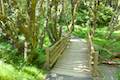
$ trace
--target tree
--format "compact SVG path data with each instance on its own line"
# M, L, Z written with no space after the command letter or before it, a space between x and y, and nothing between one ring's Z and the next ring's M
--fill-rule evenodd
M0 25L1 25L0 27L2 30L3 35L7 41L9 40L10 43L18 50L19 54L23 56L25 60L26 61L31 63L32 62L39 56L38 53L37 49L39 49L43 48L44 40L47 36L48 36L52 46L53 45L65 34L61 33L63 32L63 25L67 25L67 27L69 22L70 24L69 31L72 31L75 20L76 17L75 17L77 9L78 3L79 5L79 0L76 0L72 2L73 4L70 4L70 1L62 0L19 0L0 0ZM66 16L66 12L69 13L70 10L67 11L67 7L69 6L71 9L71 14L69 14L72 18L72 19L67 22L65 22L64 17L67 17L66 19L67 21L68 16L67 14ZM67 4L68 2L67 6L65 5L67 1ZM70 6L71 5L72 5L72 8Z

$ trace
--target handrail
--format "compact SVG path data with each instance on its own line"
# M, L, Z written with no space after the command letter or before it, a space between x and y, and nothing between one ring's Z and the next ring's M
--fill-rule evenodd
M89 32L87 33L88 35L88 47L90 54L90 59L89 63L90 61L90 65L92 73L92 74L94 77L98 76L98 67L97 69L98 61L98 54L95 50L94 45L92 39L92 38Z
M63 37L58 41L51 47L46 49L46 67L48 70L53 67L53 66L57 60L63 52L67 45L69 41L69 36L71 35L68 34Z

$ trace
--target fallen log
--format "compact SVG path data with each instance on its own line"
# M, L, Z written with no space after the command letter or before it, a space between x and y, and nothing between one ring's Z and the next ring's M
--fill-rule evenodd
M102 64L113 65L120 65L120 62L110 61L103 61Z

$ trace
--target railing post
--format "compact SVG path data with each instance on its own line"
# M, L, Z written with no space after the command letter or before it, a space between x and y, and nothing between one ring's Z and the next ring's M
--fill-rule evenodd
M93 77L97 77L98 75L98 56L99 56L97 52L96 52L93 44L92 39L89 33L88 34L88 45L90 53L90 61L89 61L91 65L90 65Z
M45 68L48 70L50 70L51 66L52 68L55 62L56 62L58 58L62 53L67 46L69 41L69 35L68 35L64 37L63 37L51 47L50 48L46 48L45 53L46 51L46 59ZM52 52L52 53L51 54L51 52Z
M95 52L91 55L93 55L93 61L92 68L93 72L92 70L93 77L97 77L97 56Z
M94 69L93 73L94 71L93 76L97 77L98 75L98 55L99 57L98 52L95 52L93 55L93 60L94 64L93 65L93 71Z
M46 65L45 65L48 71L49 69L50 71L50 49L48 48L44 51L46 51Z

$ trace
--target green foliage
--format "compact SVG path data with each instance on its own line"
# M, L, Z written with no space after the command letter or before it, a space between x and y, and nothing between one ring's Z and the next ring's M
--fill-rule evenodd
M112 52L120 52L120 41L115 41L110 45L112 46L111 49Z
M97 45L96 47L95 45L96 51L98 51L100 56L100 60L102 60L102 61L110 59L113 55L111 52L111 50L110 52L108 46L111 44L108 44L112 42L109 40L102 39L97 37L96 37L92 40L95 42L93 43Z
M42 67L44 64L46 59L45 54L45 50L43 49L36 49L36 51L38 54L37 58L34 60L33 64L39 66L37 67Z
M12 45L6 42L1 42L0 45L0 59L7 63L9 63L15 66L18 65L16 66L23 64L24 64L24 59L22 54L21 56L21 53L18 54L16 49L15 48L14 49ZM42 67L45 62L46 57L45 59L45 53L44 49L40 49L38 48L34 50L37 55L36 60L35 58L32 64L38 66L38 67Z
M14 64L18 64L22 62L23 60L24 59L20 56L22 55L18 55L17 50L13 48L13 46L6 42L1 42L0 45L0 59L5 60L3 61L9 63Z
M15 77L16 73L15 75L16 71L14 67L13 69L13 66L2 63L2 61L0 61L0 80L15 80Z
M93 41L95 42L93 43L97 45L101 47L96 47L97 49L97 51L99 51L100 56L102 60L106 60L110 59L114 56L113 53L116 52L120 52L120 41L116 41L113 39L114 40L108 39L110 40L105 39L104 34L105 36L106 30L105 28L98 28L96 31L95 36ZM113 36L114 36L114 35L113 34ZM103 49L103 47L104 47L104 48Z
M98 25L102 25L107 26L111 19L112 15L114 15L115 14L112 8L108 7L103 4L100 4L98 7L98 14L97 12L98 20L97 18L98 22L97 21Z
M119 80L120 80L120 70L118 70L116 74L116 76L118 79Z
M113 55L110 51L106 49L99 46L96 47L95 45L96 52L97 50L99 53L99 61L105 61L111 59Z
M82 1L78 9L77 15L77 19L76 24L81 25L85 25L87 21L91 20L89 18L89 12L87 6L88 5L85 5Z
M118 73L118 80L120 80L120 73Z
M87 34L88 28L82 27L75 25L75 29L73 33L74 35L79 37L82 38L86 38L87 36Z
M113 37L112 41L111 39L106 40L108 39L105 39L105 36L107 31L106 27L104 28L97 28L94 36L93 41L95 45L96 50L98 51L100 55L100 59L102 60L106 60L110 59L114 56L113 53L115 52L119 53L117 52L120 52L120 42L117 38L116 40L116 37L119 37L120 32L116 31L118 32L115 31L112 36ZM84 38L87 38L87 33L88 29L84 27L79 26L75 26L76 28L74 32L73 33L74 35L79 37L82 38L80 37Z
M47 36L46 35L43 46L45 47L49 47L51 44L49 40L49 37Z
M107 27L105 26L102 28L96 28L96 30L94 36L98 38L105 39L105 35L107 32ZM101 27L103 26L98 26Z
M40 79L41 80L44 78L44 73L46 73L42 70L40 70L34 67L30 67L29 65L29 67L25 67L22 69L22 73L23 72L32 76L38 80Z
M16 69L16 68L9 64L7 64L2 61L0 61L0 80L44 80L44 75L45 77L44 71L41 70L34 67L28 67L26 66L21 70L20 71Z
M104 6L106 5L101 3L98 7L97 12L97 23L98 27L108 26L109 23L112 17L112 15L116 15L115 14L112 8L107 6ZM82 25L86 25L90 20L91 22L91 16L89 16L93 13L89 12L91 10L87 9L90 7L87 5L84 4L86 3L81 2L81 6L80 4L77 14L77 20L76 24L84 26Z

